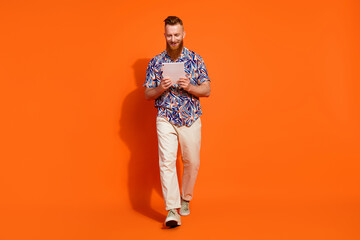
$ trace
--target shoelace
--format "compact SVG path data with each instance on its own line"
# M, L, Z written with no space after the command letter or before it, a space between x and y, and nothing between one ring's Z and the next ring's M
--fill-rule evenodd
M170 210L168 215L170 216L173 215L175 216L176 214L174 210Z

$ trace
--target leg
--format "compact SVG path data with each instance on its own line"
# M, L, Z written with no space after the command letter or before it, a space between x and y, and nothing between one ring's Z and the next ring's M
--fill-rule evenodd
M162 190L166 208L166 210L180 208L180 194L178 181L176 168L176 164L178 144L177 132L173 125L163 118L158 117L156 122L157 126L158 143L159 151L159 161Z
M181 195L183 200L190 201L193 196L193 191L197 176L200 164L200 156L201 134L201 119L199 118L189 127L184 126L177 128L179 134L179 138L181 150L184 169L183 173L182 182L182 191Z

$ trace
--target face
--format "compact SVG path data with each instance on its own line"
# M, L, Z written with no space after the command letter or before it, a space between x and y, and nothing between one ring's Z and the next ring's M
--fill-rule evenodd
M185 36L185 32L183 31L183 27L179 24L175 24L177 25L166 25L165 28L165 34L164 34L166 39L167 45L171 50L176 50L180 47L182 46L183 39Z

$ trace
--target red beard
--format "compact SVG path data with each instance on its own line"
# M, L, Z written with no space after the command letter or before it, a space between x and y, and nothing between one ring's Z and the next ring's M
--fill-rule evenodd
M171 59L175 61L181 54L183 49L183 40L180 41L182 42L180 42L178 47L176 49L172 49L168 42L166 42L166 47L167 53L171 58Z

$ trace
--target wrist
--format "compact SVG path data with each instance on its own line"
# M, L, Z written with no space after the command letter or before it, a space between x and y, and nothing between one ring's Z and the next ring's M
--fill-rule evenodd
M162 93L167 90L161 85L159 85L158 91L160 92L158 93Z
M193 85L191 84L189 84L189 86L187 90L187 93L188 91L190 94L193 89Z

